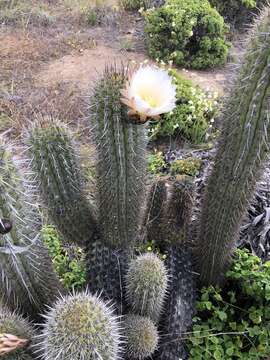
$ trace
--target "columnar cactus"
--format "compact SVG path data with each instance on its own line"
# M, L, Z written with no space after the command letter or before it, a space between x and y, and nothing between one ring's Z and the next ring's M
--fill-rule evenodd
M97 149L98 160L97 167L97 181L99 200L99 222L103 241L113 247L132 247L137 237L142 205L144 201L145 190L146 155L145 157L146 139L145 126L134 124L128 116L126 107L121 101L121 91L124 87L127 80L127 75L125 70L119 72L114 68L106 70L104 76L97 84L91 99L91 117L90 117Z
M53 222L56 224L59 230L63 235L66 241L73 243L77 243L82 246L92 239L96 230L96 222L94 209L86 195L83 188L83 180L73 142L72 136L67 127L56 120L51 118L40 118L31 129L29 135L29 154L31 154L31 164L34 171L35 177L38 181L38 186Z
M115 295L111 298L116 302L121 314L123 305L122 274L121 270L126 267L126 263L133 250L138 235L141 213L141 208L144 198L146 163L145 159L146 137L144 125L137 125L131 122L127 114L127 108L121 101L121 92L127 80L127 74L125 70L119 72L116 68L106 69L103 76L97 84L91 98L91 110L90 119L97 151L98 162L96 167L97 178L99 217L99 241L88 244L89 274L89 285L99 292L103 291L107 295Z
M183 247L182 249L175 246L170 246L167 251L167 258L166 262L169 270L170 284L168 291L168 299L165 305L164 314L160 324L160 331L164 334L158 357L159 360L177 360L180 358L186 359L186 353L181 336L192 324L192 320L195 310L196 289L191 256L189 251Z
M70 135L65 126L52 119L36 123L30 132L30 151L33 157L31 163L36 176L30 184L22 180L4 144L0 143L0 355L8 356L9 350L14 350L5 360L32 360L29 347L17 356L18 347L32 337L32 333L17 333L13 323L25 329L22 319L15 318L5 327L1 326L10 317L1 309L6 302L12 309L18 305L23 312L34 316L52 303L59 288L46 252L39 238L39 221L29 188L34 192L37 178L51 216L66 240L81 244L86 247L89 272L89 287L93 295L88 292L60 297L44 317L43 330L37 341L37 354L45 360L116 360L120 359L141 360L152 357L161 360L187 359L187 355L181 337L191 324L196 292L192 256L187 234L190 223L192 200L190 183L181 178L161 180L151 193L146 220L141 219L145 195L145 131L143 123L151 116L155 119L162 113L171 111L175 105L175 89L166 71L146 66L129 79L125 70L119 71L114 67L106 70L102 79L96 83L91 102L91 125L97 150L97 213L86 197ZM269 131L270 38L269 34L270 12L268 7L255 28L240 74L226 107L223 133L212 175L210 179L202 213L200 232L195 250L203 284L217 282L222 276L227 265L240 218L255 180L254 174L259 168L266 151ZM153 254L147 254L134 258L135 246L143 240L141 225L146 226L147 239L155 241L166 256L165 264ZM159 219L158 232L152 226ZM160 81L164 92L157 91Z
M24 319L19 315L11 312L4 307L0 306L0 355L1 359L6 360L30 360L34 359L30 344L31 339L35 336L36 332L32 325L28 321Z
M25 313L32 315L36 314L42 310L46 304L51 304L55 297L61 287L53 271L47 250L42 245L39 233L40 221L37 215L37 208L31 204L31 200L36 201L32 197L27 188L28 184L21 177L14 164L11 156L6 148L6 144L0 143L0 220L1 225L0 246L0 287L2 300L6 303L13 309L19 308Z
M166 293L168 285L168 280L167 271L162 260L160 260L158 256L152 253L147 253L132 260L129 266L125 280L126 286L127 301L132 310L133 313L149 317L152 321L157 322L161 314L166 296Z
M98 297L90 295L87 291L84 293L60 298L53 307L49 311L45 317L46 321L43 330L38 347L46 360L68 360L81 359L98 360L102 359L107 360L116 360L120 359L120 331L118 318L113 315L113 310L112 305L107 305Z
M145 214L143 228L143 232L144 230L143 236L147 241L151 241L155 240L156 242L161 243L164 241L164 233L163 229L164 223L163 219L164 215L164 207L166 206L167 190L167 184L166 179L159 179L152 184L149 192Z
M124 321L123 330L126 338L125 345L125 349L128 359L133 360L142 360L152 356L157 348L159 337L157 329L153 322L149 318L138 315L131 315L133 314L125 316Z
M223 127L213 169L209 179L202 211L199 233L196 246L196 255L202 283L206 285L220 282L230 262L232 252L235 246L236 235L238 236L241 220L247 208L248 202L254 190L255 184L269 145L270 124L270 10L268 6L262 13L260 18L255 24L246 47L246 51L243 61L224 107L223 118Z

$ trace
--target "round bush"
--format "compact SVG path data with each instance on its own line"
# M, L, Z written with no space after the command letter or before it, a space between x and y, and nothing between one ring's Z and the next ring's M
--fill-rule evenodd
M176 65L200 69L222 65L226 62L229 46L230 46L225 37L228 27L225 25L223 17L213 8L207 0L168 0L165 5L157 9L150 9L145 14L146 22L145 31L147 35L147 44L149 55L155 59L161 59L167 62L172 61Z
M173 78L173 81L176 86L178 103L173 112L166 114L162 117L160 121L150 123L149 132L150 139L155 139L162 136L166 136L175 135L179 133L186 139L196 144L197 144L207 141L207 134L217 112L217 105L216 96L211 94L207 94L197 86L194 86L191 81L184 78L174 70L170 70L170 74Z

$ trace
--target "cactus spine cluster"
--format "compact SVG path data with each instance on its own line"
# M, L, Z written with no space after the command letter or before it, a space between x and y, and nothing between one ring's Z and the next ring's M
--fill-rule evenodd
M154 354L154 353L157 348L159 337L157 329L153 322L149 318L138 315L127 315L124 320L124 332L126 337L125 348L128 359L134 360L135 359L142 360L147 358Z
M158 256L152 253L147 253L132 260L129 266L126 277L126 291L127 301L132 310L133 313L149 317L153 322L158 322L165 300L168 283L167 271L163 262Z
M46 249L42 245L39 232L40 221L37 215L37 208L31 204L31 194L27 187L32 185L28 184L20 175L5 144L1 141L0 148L0 215L2 231L0 238L0 279L1 299L6 303L14 310L18 308L29 315L33 315L39 313L44 308L45 304L51 304L61 287L52 269L51 261Z
M270 122L270 11L268 6L263 12L252 30L243 61L224 108L223 119L223 127L214 166L208 184L203 205L200 227L196 247L196 254L202 283L206 285L220 282L228 266L238 233L242 218L245 213L249 200L254 190L258 174L262 167L262 162L265 157L269 146Z
M46 320L40 342L38 346L44 355L46 360L68 360L81 359L98 360L102 359L107 360L115 360L120 359L119 344L120 346L120 332L118 319L113 314L113 310L112 306L106 305L101 299L86 292L81 294L77 294L59 299L52 309L45 316Z
M32 325L26 320L19 315L15 313L10 311L1 305L0 306L0 355L1 359L6 360L30 360L34 359L32 350L29 345L30 345L30 340L34 338L36 334L36 332ZM19 346L21 342L23 346Z
M89 241L91 241L96 229L96 223L93 206L85 195L83 188L83 181L71 134L64 125L50 118L43 118L36 122L30 131L29 140L30 146L29 151L32 155L31 164L38 180L39 188L52 220L63 235L66 241L84 246Z

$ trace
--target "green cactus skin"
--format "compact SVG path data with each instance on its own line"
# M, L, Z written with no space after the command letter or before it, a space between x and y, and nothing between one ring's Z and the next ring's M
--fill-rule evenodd
M34 328L31 323L26 320L16 313L12 312L1 306L0 307L0 334L11 334L16 336L22 339L26 339L31 341L36 335L36 332ZM30 346L25 349L18 349L17 351L1 356L1 360L34 360L33 352Z
M32 204L35 200L29 190L28 186L32 186L27 181L22 179L4 143L0 143L0 219L5 219L9 221L12 226L10 231L4 234L0 235L0 284L1 296L3 303L8 304L12 310L19 308L22 312L34 317L43 309L46 304L51 304L59 293L61 286L52 268L52 264L46 249L42 245L39 233L40 225L40 220L37 215L37 208Z
M183 247L182 250L175 246L168 247L166 265L169 270L170 284L168 291L168 299L165 306L164 316L161 320L160 329L161 333L164 334L157 357L157 360L173 360L186 359L187 356L184 344L181 340L182 334L187 331L192 324L192 318L195 312L196 286L193 274L191 256L190 252Z
M163 210L166 205L167 192L166 185L166 179L159 179L153 183L150 189L147 200L147 204L144 218L143 229L143 238L147 241L154 241L158 243L164 242L163 222L163 218L164 214Z
M78 158L75 154L75 144L73 144L73 136L64 125L52 118L45 118L36 121L29 134L29 153L32 157L31 162L31 166L39 183L38 186L42 195L43 201L49 212L50 217L62 234L65 240L72 243L76 243L82 246L90 241L96 229L96 223L94 211L92 204L88 200L83 189L83 181L80 168L78 162Z
M152 321L157 322L161 314L165 300L168 283L168 278L167 271L163 262L158 256L152 253L147 253L137 257L137 258L131 261L125 279L127 303L131 306L132 312L138 314L149 317Z
M155 325L149 318L131 314L125 316L123 322L123 331L126 339L125 347L125 351L128 359L135 360L142 360L152 356L151 355L156 351L158 345L159 339L158 331Z
M129 255L122 250L118 250L113 249L102 242L98 238L93 242L89 243L87 249L88 271L88 283L92 293L102 294L102 298L108 301L113 300L116 308L119 315L123 314L125 306L124 299L124 282L123 275L126 271Z
M121 95L120 91L124 88L127 80L127 76L125 70L119 71L115 68L106 69L103 77L97 84L94 90L91 101L91 122L97 150L97 155L98 161L97 168L99 200L99 220L102 240L108 244L116 248L121 246L121 248L134 246L138 232L141 215L141 209L144 202L145 195L145 190L146 158L145 154L146 148L146 137L145 126L141 124L134 124L128 116L126 106L121 103Z
M164 227L163 234L164 232L164 240L169 244L179 244L183 243L187 238L189 230L189 221L186 219L190 219L192 210L193 202L193 192L194 188L192 178L185 176L176 176L176 178L168 183L168 196L166 209L164 211L165 214L163 219Z
M195 251L202 285L217 284L222 282L224 275L231 260L231 255L235 246L235 240L239 233L242 218L246 211L249 200L254 190L258 174L262 167L262 161L266 156L269 144L270 124L270 8L266 7L262 12L261 16L255 24L246 47L246 51L243 61L224 108L223 119L223 128L212 172L209 178L202 210L199 232Z
M45 316L46 322L44 326L38 347L42 356L47 360L111 360L116 360L120 359L120 331L118 318L114 316L112 306L107 305L97 297L91 295L86 291L85 293L77 294L59 299L54 306Z

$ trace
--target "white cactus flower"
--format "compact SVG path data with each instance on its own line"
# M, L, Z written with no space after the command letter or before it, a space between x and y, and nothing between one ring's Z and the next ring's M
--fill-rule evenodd
M169 75L167 71L153 66L142 66L135 72L131 76L125 89L121 93L123 98L120 100L130 108L129 113L130 116L136 115L140 118L141 122L145 122L149 118L157 119L162 114L172 111L176 105L176 86L172 83L172 79Z

